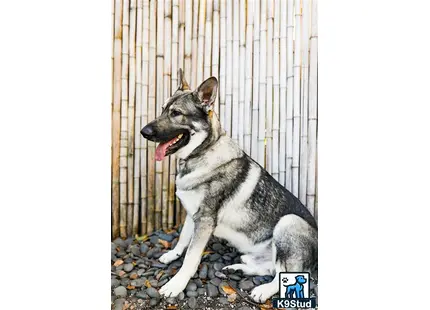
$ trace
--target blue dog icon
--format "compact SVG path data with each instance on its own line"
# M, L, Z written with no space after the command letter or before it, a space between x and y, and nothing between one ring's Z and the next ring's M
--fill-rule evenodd
M296 283L289 285L282 284L285 288L286 286L286 292L285 294L286 298L304 298L304 288L303 284L307 282L303 275L299 275L295 277L296 281ZM287 279L283 279L283 282L287 282Z

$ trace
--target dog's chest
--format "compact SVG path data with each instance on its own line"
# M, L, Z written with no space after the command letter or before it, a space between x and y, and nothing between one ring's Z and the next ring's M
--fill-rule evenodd
M191 216L195 214L198 210L204 198L204 190L200 189L186 190L177 189L176 194L179 199L186 210L188 216Z

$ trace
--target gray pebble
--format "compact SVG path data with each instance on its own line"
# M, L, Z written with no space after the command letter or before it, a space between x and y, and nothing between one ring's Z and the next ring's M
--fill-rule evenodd
M139 246L135 245L130 247L132 248L130 249L133 254L137 256L140 256L140 251Z
M225 265L223 263L215 262L213 266L216 271L218 271L222 270L222 269Z
M143 291L139 291L135 296L138 298L145 299L149 299L149 296Z
M152 258L156 252L160 251L160 249L156 247L155 247L151 249L147 252L147 257L150 258Z
M173 240L171 244L171 249L174 249L176 246L178 242L178 238L177 238Z
M184 292L180 292L177 297L179 301L180 300L182 300L186 297L185 296Z
M122 279L121 280L121 285L125 287L130 283L130 280L128 278L124 278Z
M160 239L170 242L172 242L175 237L172 234L160 233L159 236Z
M233 259L231 257L227 255L223 255L222 257L224 260L225 261L229 262Z
M197 301L195 297L190 297L190 299L188 301L188 306L193 309L196 308L197 304Z
M188 297L196 297L198 296L198 292L196 291L187 291L186 294Z
M144 277L153 276L155 271L148 270L150 271L147 271L141 274L143 275L140 276L146 276Z
M225 274L219 271L216 271L215 274L215 276L222 279L226 279L227 277Z
M197 289L197 284L191 281L187 284L186 289L186 291L196 291Z
M151 298L150 302L150 306L155 306L159 303L160 299L158 298Z
M176 298L174 297L168 297L166 300L167 303L172 305L177 303L176 300Z
M129 257L128 257L124 259L124 263L128 264L126 263L132 263L133 261L133 259Z
M162 263L156 262L156 261L152 263L152 267L160 268L162 269L167 268L167 265L166 265Z
M114 306L114 310L122 310L123 305L125 301L125 299L124 298L120 298L116 300L115 299Z
M238 275L234 274L230 274L228 277L231 279L238 281L239 281L243 278Z
M166 278L158 282L158 287L161 287L169 281L170 280Z
M216 253L215 253L211 255L209 259L211 262L217 261L221 256L220 254Z
M229 304L229 302L227 298L225 297L221 297L220 296L219 301L221 304L225 304L225 305Z
M117 252L116 256L118 257L122 257L126 255L126 252L123 250L119 250L121 251Z
M118 238L114 240L113 243L120 247L124 248L128 245L120 238Z
M161 257L165 252L163 252L159 250L160 251L158 251L153 254L153 258L157 259Z
M125 297L127 296L127 289L123 286L119 286L114 289L114 293L116 296Z
M217 286L223 281L219 278L216 277L212 279L211 278L210 283L211 283L216 286Z
M203 286L203 284L201 280L199 279L195 279L194 282L194 284L195 282L198 288L202 288Z
M125 264L124 267L124 271L129 272L133 269L134 265L133 267L133 264L129 263L127 264Z
M151 237L150 238L150 242L155 245L156 244L158 244L159 237L155 235Z
M224 246L222 244L218 243L214 243L211 248L215 251L223 250L224 248Z
M199 273L199 278L202 279L206 279L208 274L208 268L207 264L203 264L201 269Z
M138 276L142 276L146 269L139 269L137 272L137 274Z
M144 254L148 252L149 249L148 244L147 246L144 242L143 244L141 244L140 248L140 252Z
M208 276L211 280L212 279L215 277L215 270L211 267L208 272Z
M144 285L145 281L144 279L140 278L141 279L137 279L132 281L131 282L130 284L136 287L142 287Z
M154 298L160 298L160 294L159 293L155 288L151 287L149 288L147 288L146 293L147 293L149 297Z
M204 296L206 293L206 288L205 288L201 287L203 288L198 288L197 291L199 295Z
M115 279L111 279L111 288L113 288L119 286L120 282L119 280Z
M149 280L150 285L153 287L158 287L158 281L155 279L151 279L153 280Z
M116 271L119 271L124 269L124 265L120 265L116 267Z
M249 291L256 286L254 284L253 282L249 280L246 280L239 283L239 288L243 289L241 290Z
M127 247L131 245L133 243L134 239L133 237L130 237L126 239L125 242L125 243Z
M218 296L218 290L217 286L214 285L210 283L207 283L206 287L207 291L207 295L210 297L214 297Z

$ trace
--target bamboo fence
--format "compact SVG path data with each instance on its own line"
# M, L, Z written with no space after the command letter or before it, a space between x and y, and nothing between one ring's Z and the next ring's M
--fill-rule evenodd
M175 90L178 84L177 70L182 68L191 88L196 88L205 78L216 76L220 84L215 109L225 130L244 150L305 204L312 214L317 215L317 54L317 0L113 0L112 73L112 238L151 233L158 229L168 229L183 222L186 214L175 194L176 157L172 156L159 163L154 160L156 143L141 138L140 131L143 126L160 114L162 104Z

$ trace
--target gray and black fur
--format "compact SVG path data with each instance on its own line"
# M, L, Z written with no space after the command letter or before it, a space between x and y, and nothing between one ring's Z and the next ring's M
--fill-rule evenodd
M182 255L183 251L188 247L182 268L167 284L160 289L160 293L167 296L176 296L183 290L198 267L202 253L211 235L226 239L243 253L241 257L242 264L229 265L225 268L243 270L244 274L275 275L283 271L310 271L317 261L317 223L304 205L257 163L241 150L236 143L226 135L212 109L217 93L218 81L213 77L206 80L194 92L190 90L179 69L180 86L174 95L166 101L161 115L143 128L141 132L145 138L163 143L180 136L179 140L166 149L166 156L175 153L179 157L176 182L177 189L176 193L187 211L187 215L178 244L175 248L159 258L161 262L168 263ZM258 302L263 302L279 291L278 275L272 282L258 286L251 293L251 297Z

